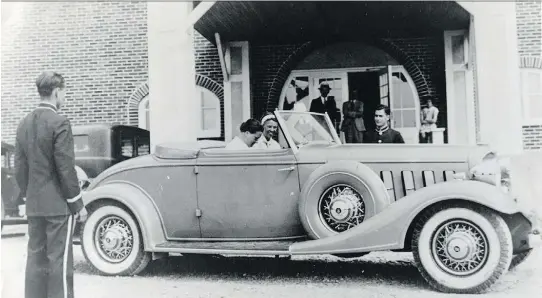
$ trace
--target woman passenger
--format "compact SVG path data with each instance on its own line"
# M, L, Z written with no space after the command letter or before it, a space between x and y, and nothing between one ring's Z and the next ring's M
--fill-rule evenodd
M248 149L253 146L256 142L261 136L263 131L263 127L259 121L255 119L249 119L242 123L240 127L240 134L234 138L226 145L225 149L232 150L237 150Z

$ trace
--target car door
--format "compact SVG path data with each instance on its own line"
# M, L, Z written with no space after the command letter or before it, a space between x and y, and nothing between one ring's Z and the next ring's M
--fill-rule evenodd
M200 225L203 238L272 238L298 236L303 235L303 230L300 224L297 207L300 190L296 161L291 149L268 150L262 149L235 150L217 149L208 149L201 152L197 162L197 181L198 207L201 212Z

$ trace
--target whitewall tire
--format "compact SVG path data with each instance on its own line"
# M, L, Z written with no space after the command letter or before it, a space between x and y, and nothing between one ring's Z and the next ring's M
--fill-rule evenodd
M90 214L84 225L81 236L81 244L84 255L88 262L103 275L134 275L139 273L147 266L151 259L150 253L144 251L142 239L137 223L126 211L119 207L110 205L106 205L99 207Z
M432 287L442 292L455 293L467 293L471 294L484 292L492 285L506 272L511 262L513 249L511 233L504 220L496 213L488 209L480 207L446 206L439 206L426 211L415 227L412 242L412 249L417 267L424 278Z

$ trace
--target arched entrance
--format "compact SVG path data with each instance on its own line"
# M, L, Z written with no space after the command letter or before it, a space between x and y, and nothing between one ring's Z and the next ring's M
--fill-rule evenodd
M327 81L332 89L329 96L334 96L339 112L342 112L342 104L347 102L353 91L357 92L365 107L364 118L367 129L374 129L373 112L378 104L385 104L391 107L391 125L393 129L399 130L407 143L418 143L418 135L420 124L420 100L415 83L403 65L386 52L374 46L358 42L332 44L316 50L304 57L290 73L283 86L280 95L277 108L283 110L309 110L312 99L320 96L318 89L320 83ZM340 121L334 124L339 127Z

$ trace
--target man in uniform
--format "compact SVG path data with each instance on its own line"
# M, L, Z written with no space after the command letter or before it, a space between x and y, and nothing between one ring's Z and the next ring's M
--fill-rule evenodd
M15 156L16 177L22 196L26 197L26 212L28 219L28 252L26 268L25 293L26 298L70 298L74 297L73 284L73 265L72 236L75 223L74 216L78 216L80 221L84 221L87 215L81 196L80 189L75 168L74 143L70 121L64 116L59 115L57 111L65 103L65 82L62 76L54 72L44 72L36 80L37 90L41 98L41 102L36 109L25 116L17 128Z
M389 107L385 105L380 105L376 108L374 117L376 126L375 130L368 131L365 136L365 143L404 143L402 136L398 131L394 130L389 127L390 111Z
M252 148L259 149L281 149L280 144L273 138L277 135L278 129L278 122L273 114L270 114L263 117L261 122L263 125L263 134L253 146Z

